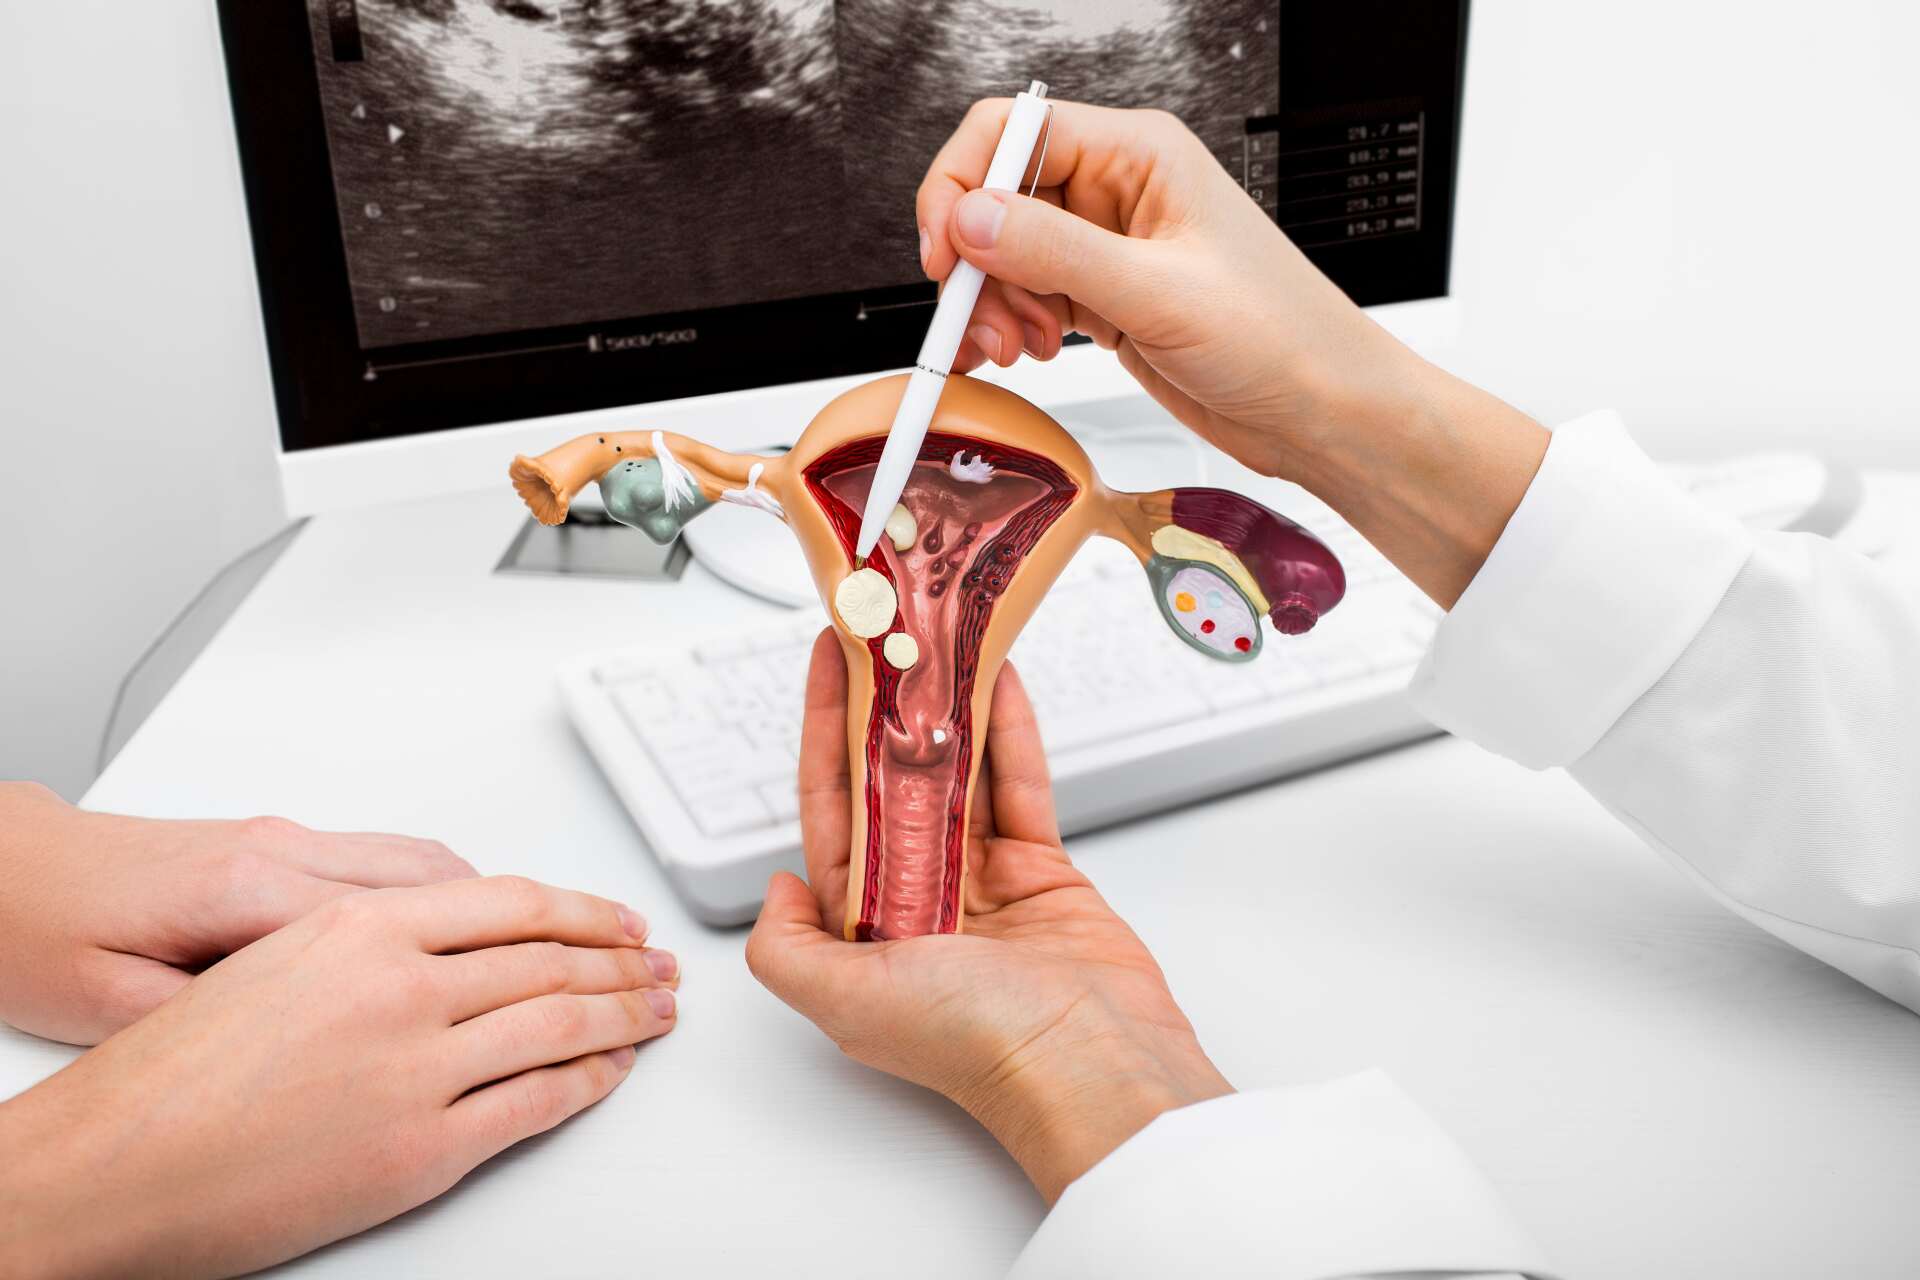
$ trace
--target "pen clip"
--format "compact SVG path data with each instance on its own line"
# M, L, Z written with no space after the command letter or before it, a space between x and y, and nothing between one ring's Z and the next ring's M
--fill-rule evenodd
M1051 123L1054 110L1054 103L1049 101L1045 118L1039 153L1033 169L1033 182L1026 194L1031 197L1037 192L1051 131Z

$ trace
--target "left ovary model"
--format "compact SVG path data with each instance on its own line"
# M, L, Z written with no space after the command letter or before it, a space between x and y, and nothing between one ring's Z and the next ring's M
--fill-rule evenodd
M896 376L870 382L835 399L810 423L791 451L775 459L731 454L670 432L642 431L585 435L510 468L515 488L542 523L559 524L575 494L598 481L609 513L664 543L714 501L745 502L784 520L800 540L847 659L849 723L865 730L848 738L854 803L845 931L853 939L901 938L963 929L968 819L993 687L1006 653L1050 585L1081 544L1095 533L1120 540L1138 556L1159 610L1176 637L1207 658L1234 664L1254 660L1264 644L1263 614L1282 635L1299 635L1341 600L1346 585L1340 564L1324 544L1286 517L1232 491L1190 488L1135 494L1107 490L1077 442L1049 416L1009 391L959 376L950 379L888 532L864 565L854 564L854 544L874 468L906 379Z

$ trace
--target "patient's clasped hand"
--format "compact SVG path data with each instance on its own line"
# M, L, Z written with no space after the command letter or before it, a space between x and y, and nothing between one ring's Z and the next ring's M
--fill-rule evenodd
M1223 662L1250 662L1262 650L1262 616L1284 635L1305 632L1342 599L1346 580L1333 553L1300 526L1240 494L1199 487L1132 495L1106 489L1083 450L1053 419L1010 391L960 376L947 380L916 466L872 556L860 563L854 543L882 444L907 379L898 375L859 386L826 405L785 456L737 456L663 431L592 434L511 466L513 484L540 520L559 524L578 491L597 480L610 514L664 543L716 500L756 505L784 519L799 537L842 644L848 671L848 752L852 779L850 939L888 939L958 931L963 927L970 800L983 756L980 739L1003 658L1049 586L1085 538L1098 533L1124 542L1140 560L1157 607L1174 634L1199 653Z

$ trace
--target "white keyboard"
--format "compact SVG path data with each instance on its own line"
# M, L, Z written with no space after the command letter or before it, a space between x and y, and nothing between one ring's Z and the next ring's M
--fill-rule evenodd
M1017 640L1011 655L1033 700L1050 761L1063 832L1081 832L1437 733L1412 710L1405 691L1440 612L1359 536L1324 509L1302 513L1293 501L1290 510L1333 548L1349 573L1345 600L1304 637L1269 636L1261 658L1247 666L1212 662L1175 640L1157 614L1139 564L1119 545L1097 539L1081 549ZM586 656L561 668L559 687L576 726L694 914L711 924L745 923L757 913L767 876L777 868L801 869L794 783L804 682L810 649L826 618L811 608L754 630ZM1698 497L1760 527L1782 528L1818 505L1828 473L1813 457L1776 454L1671 470Z

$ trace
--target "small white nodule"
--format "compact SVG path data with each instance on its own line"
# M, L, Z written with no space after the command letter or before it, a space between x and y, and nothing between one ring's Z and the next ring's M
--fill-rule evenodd
M917 662L919 656L918 645L912 636L904 632L896 632L886 636L882 646L883 656L895 668L903 671L912 668Z
M932 732L932 739L936 745L942 744L946 741L947 735L945 730L940 728L935 728Z
M884 529L896 550L904 552L912 547L917 540L917 525L913 517L903 504L897 504L885 522Z

